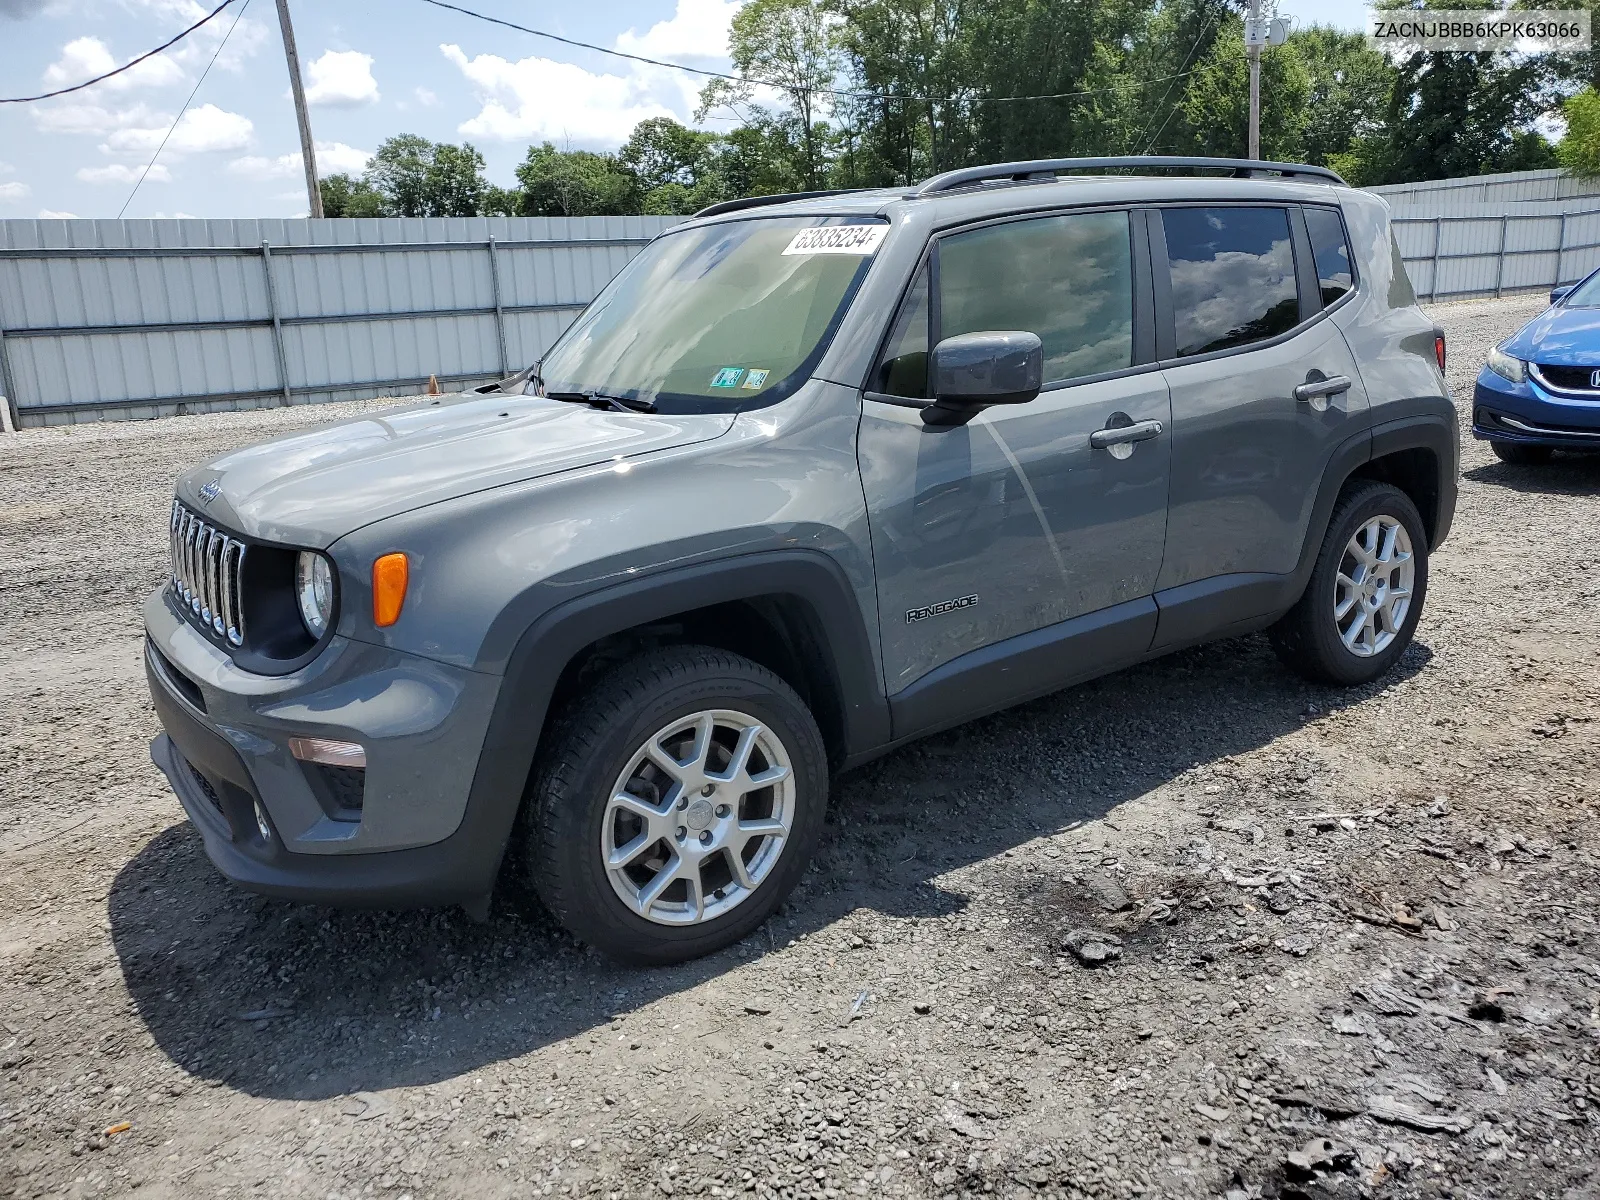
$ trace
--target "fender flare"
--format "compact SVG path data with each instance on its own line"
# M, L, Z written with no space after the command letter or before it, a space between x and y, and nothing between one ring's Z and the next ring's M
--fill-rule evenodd
M817 551L794 549L752 553L665 571L616 584L567 600L534 619L515 641L478 761L463 822L486 852L493 846L491 882L503 857L538 748L553 692L564 669L580 651L602 637L709 605L765 597L795 597L808 607L824 637L820 641L842 713L846 757L856 758L890 741L889 709L878 678L876 658L863 613L844 570L830 557Z

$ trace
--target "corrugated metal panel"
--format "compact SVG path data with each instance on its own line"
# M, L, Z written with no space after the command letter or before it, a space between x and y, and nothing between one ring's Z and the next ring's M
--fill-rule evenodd
M431 375L448 384L484 380L537 359L578 312L649 239L678 221L661 217L449 218L348 220L0 221L0 384L24 425L135 417L366 397L415 389Z

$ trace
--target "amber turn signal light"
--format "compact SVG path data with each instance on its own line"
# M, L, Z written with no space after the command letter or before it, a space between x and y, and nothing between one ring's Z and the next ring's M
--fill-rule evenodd
M374 561L372 573L373 613L375 625L379 627L392 626L400 617L406 595L409 578L409 565L407 555L401 551L381 556Z

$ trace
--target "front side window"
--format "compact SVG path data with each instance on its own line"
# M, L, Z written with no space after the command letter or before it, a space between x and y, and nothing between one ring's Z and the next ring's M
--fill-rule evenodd
M545 394L596 394L651 402L665 412L730 410L760 406L790 394L810 376L889 227L884 221L813 217L776 217L723 222L665 234L646 247L600 294L541 361Z
M1167 208L1162 214L1170 276L1178 357L1207 353L1270 339L1294 327L1299 322L1299 306L1288 214L1285 209L1253 207L1227 208Z
M1045 386L1130 367L1133 356L1132 256L1128 214L1114 212L1072 214L1013 221L943 237L937 242L938 329L929 329L933 316L928 268L920 271L894 323L874 381L875 390L892 395L927 398L927 348L938 340L966 333L1022 330L1036 333L1043 343Z
M1329 209L1308 207L1303 210L1317 274L1323 307L1330 305L1352 289L1354 281L1349 247L1342 221L1337 213Z

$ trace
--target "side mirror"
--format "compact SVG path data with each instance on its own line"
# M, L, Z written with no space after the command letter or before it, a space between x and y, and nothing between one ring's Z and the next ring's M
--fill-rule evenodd
M1564 285L1555 288L1549 293L1550 303L1553 305L1558 303L1573 290L1574 285Z
M990 331L959 335L942 340L932 349L929 376L935 403L922 411L926 424L954 424L964 422L982 408L994 404L1025 403L1034 399L1042 388L1043 364L1042 342L1036 334L1024 331Z

